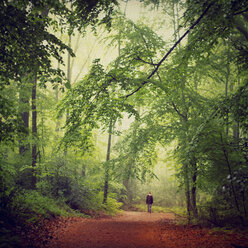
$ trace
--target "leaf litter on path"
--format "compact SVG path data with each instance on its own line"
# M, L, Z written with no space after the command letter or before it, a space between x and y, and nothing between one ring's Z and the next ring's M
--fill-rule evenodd
M43 247L50 248L58 247L63 248L149 248L225 248L230 248L234 247L232 244L243 247L248 247L248 232L243 233L235 232L230 233L222 232L215 232L208 228L202 228L195 226L185 225L176 225L174 214L170 213L154 213L150 214L145 212L125 212L115 217L111 217L96 219L74 218L63 219L60 225L56 224L49 236L49 241L38 244L36 247L43 248Z

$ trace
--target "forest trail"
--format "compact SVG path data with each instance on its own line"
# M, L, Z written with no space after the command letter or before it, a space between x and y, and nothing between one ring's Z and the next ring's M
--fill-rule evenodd
M154 213L150 214L145 212L123 212L120 216L97 219L90 219L78 218L73 221L69 221L62 227L56 229L51 240L46 247L55 248L53 247L68 248L153 248L180 248L184 247L191 248L223 248L231 248L233 243L241 245L248 245L248 238L246 239L244 235L239 234L218 232L214 233L209 229L202 229L198 227L176 225L174 221L174 214L170 213Z

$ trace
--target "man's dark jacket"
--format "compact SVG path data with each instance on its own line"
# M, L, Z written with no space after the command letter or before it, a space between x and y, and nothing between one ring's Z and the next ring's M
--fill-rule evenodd
M152 195L147 195L146 200L146 204L153 204L153 199Z

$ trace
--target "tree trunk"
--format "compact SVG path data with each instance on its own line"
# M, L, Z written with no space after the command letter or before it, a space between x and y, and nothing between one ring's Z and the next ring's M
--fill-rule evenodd
M194 218L198 218L198 211L196 201L196 187L197 171L197 164L195 160L192 164L192 169L193 173L192 180L192 186L191 191L192 209Z
M41 111L41 137L42 141L44 141L44 131L45 123L43 114ZM44 159L45 157L45 148L44 144L45 146L44 142L41 143L42 156L41 157L41 153L39 153L40 155L40 161L43 156Z
M25 133L28 133L24 136L28 137L29 127L29 113L30 105L29 107L30 93L29 88L26 86L25 82L22 82L22 83L19 94L20 108L19 106L20 115L22 119L23 123L23 128L25 129ZM23 139L19 141L19 154L23 156L24 156L27 151L30 151L30 145L28 142L26 145L27 140L25 138L21 138Z
M228 42L227 46L228 44L227 59L226 70L225 85L225 95L227 98L229 91L228 93L229 86L230 70L230 46ZM226 115L226 133L228 136L229 130L229 123L228 125L229 119L229 114L227 110Z
M69 83L71 83L71 56L69 52L68 52L67 67L67 78ZM71 35L69 35L69 44L68 45L70 49L71 47Z
M33 173L32 177L31 186L33 189L36 187L36 172L37 154L37 107L36 103L37 79L37 73L35 73L32 89L32 161Z
M231 191L233 195L235 207L236 207L237 213L240 219L242 224L244 225L244 220L242 216L240 211L240 207L238 202L238 198L235 187L233 181L233 174L230 162L229 161L228 151L226 149L223 139L222 132L220 135L222 147L226 164L228 168L230 179Z
M134 162L133 159L130 161L129 162L128 167L124 177L123 184L124 185L126 189L126 193L128 202L128 204L131 204L133 199L133 194L129 184L130 182L132 170L132 166Z
M67 68L67 79L69 84L71 84L71 56L69 52L68 53ZM71 35L69 35L69 43L68 45L70 49L71 47ZM65 146L64 150L64 154L66 157L67 153L67 146ZM66 113L66 123L68 119L68 110Z
M191 203L190 190L190 186L188 172L188 166L185 162L185 164L183 164L184 170L184 177L185 193L186 198L187 212L187 217L188 225L191 221Z
M239 150L240 133L240 124L238 120L237 122L234 118L233 123L233 134L234 142L236 146L235 148L238 150ZM233 84L231 84L230 87L230 92L233 92ZM239 75L237 79L238 81L238 86L240 86L240 80Z
M174 41L177 41L178 39L178 32L177 21L176 12L175 14L176 3L173 2L172 5L172 14L173 18L172 23L173 21L174 36Z
M187 215L187 220L189 224L191 222L193 205L194 206L196 206L196 185L193 180L196 180L196 174L193 174L192 179L190 176L189 168L189 164L185 163L183 163L184 182L185 192L186 201ZM173 2L171 8L172 8L172 12L174 35L174 41L177 43L178 40L182 40L183 37L180 37L179 30L179 12L178 3ZM184 126L187 125L188 119L187 114L188 116L188 111L187 106L185 103L186 108L179 110L174 102L173 101L172 105L174 109L180 118ZM181 98L184 103L186 102L185 99L185 95L184 91L185 85L185 78L182 78L183 86L181 90ZM183 140L182 138L182 144L184 143L187 138L187 131L185 131L185 136ZM193 182L191 190L190 190L191 178L193 181ZM180 43L179 41L179 45L176 49L180 49ZM195 212L193 209L193 213L195 217Z
M55 132L58 132L60 127L60 121L61 117L58 117L56 121ZM59 101L59 91L58 86L55 90L55 98L57 104ZM58 61L58 69L60 69L60 64Z
M86 177L86 164L83 164L82 167L82 177Z
M109 166L108 162L110 159L111 144L112 132L112 121L110 122L109 131L108 139L107 154L106 161L105 174L104 191L103 203L105 204L107 201L108 192L109 180Z

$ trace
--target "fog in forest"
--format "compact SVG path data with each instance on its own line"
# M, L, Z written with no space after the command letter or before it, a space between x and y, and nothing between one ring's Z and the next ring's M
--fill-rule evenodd
M248 16L247 1L228 0L224 1L162 0L50 1L1 1L1 21L0 128L1 132L0 139L0 210L2 218L4 242L11 242L12 233L18 236L15 226L28 226L43 217L59 216L63 217L78 216L114 215L124 211L147 211L146 198L149 191L153 197L152 211L159 213L173 213L185 223L214 227L247 227L248 185L247 106Z

